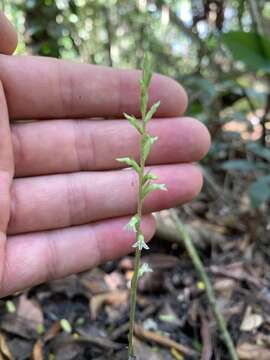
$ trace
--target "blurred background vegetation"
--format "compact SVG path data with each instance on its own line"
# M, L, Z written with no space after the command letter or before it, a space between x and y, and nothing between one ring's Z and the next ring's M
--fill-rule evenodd
M270 39L270 2L263 0L181 0L136 0L132 1L120 0L14 0L4 2L6 12L17 27L21 39L17 53L28 53L72 59L78 59L90 63L129 68L140 67L143 51L148 50L153 54L155 71L171 76L183 84L189 92L190 100L188 115L197 117L207 125L211 133L213 141L211 151L203 163L207 181L212 185L213 201L217 194L224 195L230 204L258 209L266 210L270 195L270 148Z

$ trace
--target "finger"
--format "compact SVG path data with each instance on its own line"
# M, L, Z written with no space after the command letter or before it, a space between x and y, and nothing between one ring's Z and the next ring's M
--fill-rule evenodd
M17 46L17 42L18 40L16 31L12 24L11 24L2 12L0 10L0 35L1 33L0 42L0 53L8 55L13 53L15 50Z
M1 136L0 141L0 204L0 283L3 276L3 268L5 260L6 232L9 219L10 211L10 189L13 173L13 160L11 138L9 126L9 122L8 113L4 91L0 80L0 132ZM0 290L1 293L1 287Z
M26 232L53 229L87 223L108 218L124 216L134 213L136 209L137 187L137 174L128 169L106 172L75 173L66 175L57 175L18 179L13 182L12 195L12 211L8 230L9 234L16 234ZM167 165L153 167L153 171L159 178L159 182L167 184L168 191L155 191L146 198L144 212L147 213L165 208L169 208L190 200L200 191L202 184L201 174L197 167L189 164L183 165Z
M140 72L133 70L119 70L105 67L39 57L10 57L2 55L0 59L0 72L7 94L8 105L11 117L25 119L37 118L98 117L121 117L123 112L129 112L139 115L139 88ZM178 116L185 110L187 103L187 97L182 87L173 80L161 75L154 75L150 90L150 104L160 99L161 105L156 115L162 117Z
M5 296L28 287L39 284L48 280L59 278L75 273L83 271L109 260L117 258L133 250L132 245L134 242L134 234L123 229L124 225L128 222L129 218L121 218L117 219L112 219L91 224L75 227L52 231L15 236L8 238L6 257L7 257L5 270L2 287L3 289L1 296ZM151 214L143 217L142 227L146 241L151 239L155 230L155 222Z
M13 143L15 158L16 176L29 176L95 170L107 170L121 167L120 163L114 159L128 155L138 160L139 156L139 139L138 132L125 120L103 121L71 120L57 120L55 121L43 121L34 123L18 124L12 126ZM210 137L208 131L201 122L190 118L173 118L169 119L157 119L149 124L148 129L151 134L160 138L153 147L148 163L150 165L198 161L207 153L210 143Z

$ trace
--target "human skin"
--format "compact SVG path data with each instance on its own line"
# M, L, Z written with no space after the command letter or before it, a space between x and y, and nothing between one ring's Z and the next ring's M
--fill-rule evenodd
M115 69L40 57L8 56L16 46L11 41L17 38L10 24L1 15L0 32L8 35L0 40L0 136L0 295L5 296L34 285L89 269L108 260L115 259L132 251L135 235L122 229L136 209L137 178L133 171L124 168L114 159L126 156L139 157L139 139L137 133L123 117L123 111L139 115L139 71ZM160 138L154 146L147 165L159 176L159 182L167 184L168 192L155 191L145 200L143 227L146 240L150 240L155 231L155 222L151 212L176 206L192 200L201 191L202 177L199 168L193 163L200 160L208 151L210 139L207 129L197 120L183 116L187 103L187 97L183 88L172 79L155 74L150 87L150 104L160 99L161 105L155 118L149 125L150 133Z

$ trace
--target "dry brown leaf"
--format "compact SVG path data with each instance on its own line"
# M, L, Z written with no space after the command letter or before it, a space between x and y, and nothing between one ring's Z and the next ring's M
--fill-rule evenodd
M143 256L141 260L143 264L144 262L148 263L150 267L154 270L160 269L161 270L172 269L179 264L179 258L175 256L159 253L161 254L152 254L145 256ZM120 261L119 264L119 268L122 270L126 270L126 271L135 269L134 268L134 259L131 257L126 257Z
M58 335L58 334L61 330L61 325L59 320L57 320L51 325L44 335L43 339L44 339L45 342L47 342L54 338L54 337Z
M160 352L154 351L151 348L151 347L145 344L141 341L140 341L136 338L134 338L134 347L136 356L138 359L157 360L162 360L163 358Z
M97 294L106 293L110 290L105 280L106 273L102 270L98 268L94 269L81 275L80 280L83 285L92 293L90 294Z
M163 254L149 254L151 255L143 256L141 260L142 263L146 262L153 270L167 270L175 268L179 263L179 258L171 255Z
M254 344L247 343L243 343L237 347L237 353L238 355L240 360L269 360L270 358L270 350Z
M260 288L261 286L261 281L259 278L249 274L247 270L245 268L245 263L241 262L236 262L226 266L214 265L210 266L210 270L213 274L231 278L232 279L243 281L247 281L251 283Z
M252 331L256 329L262 325L263 321L263 317L259 314L252 313L252 308L249 306L248 306L244 315L240 328L241 331L248 331L246 332Z
M42 343L40 339L38 339L35 344L33 348L32 355L32 359L35 360L43 360L43 358Z
M28 299L25 295L21 295L19 301L17 309L17 313L18 317L20 317L28 321L32 328L36 329L38 325L43 325L43 315L41 307L38 302Z
M11 352L9 348L5 338L3 334L0 333L0 351L3 358L4 356L4 358L9 360L13 360L13 357Z
M96 295L91 298L90 303L90 309L91 317L93 320L97 318L98 313L101 308L105 305L119 306L127 303L129 295L129 293L126 289L122 291L116 291L103 294Z
M222 297L226 297L228 299L230 298L237 284L235 280L228 278L224 278L220 279L219 278L216 282L215 280L214 288L218 293L222 295Z
M115 291L120 289L124 289L126 287L126 283L123 275L120 273L116 271L111 272L113 273L107 274L106 274L104 278L105 282L110 290L111 291Z

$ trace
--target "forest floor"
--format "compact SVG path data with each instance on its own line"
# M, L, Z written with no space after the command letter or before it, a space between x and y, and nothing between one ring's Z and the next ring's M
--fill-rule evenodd
M79 275L41 285L10 298L2 300L0 304L0 359L31 359L35 360L50 359L68 360L91 359L99 360L106 359L127 360L128 290L133 270L133 257L128 256L118 261L114 261ZM179 216L186 225L202 259L215 290L219 308L226 320L240 359L265 360L270 359L270 274L269 225L266 220L270 210L266 207L259 211L251 210L245 195L237 197L237 201L225 199L217 195L218 189L206 184L204 191L193 203L179 208ZM142 257L155 271L147 274L140 280L139 287L138 306L135 347L138 360L228 359L227 352L220 336L207 299L204 286L194 268L170 220L168 211L164 211L158 215L158 231L151 244L151 250Z

